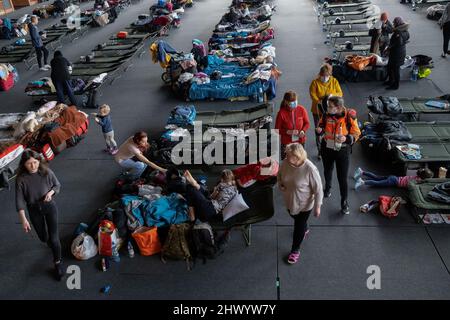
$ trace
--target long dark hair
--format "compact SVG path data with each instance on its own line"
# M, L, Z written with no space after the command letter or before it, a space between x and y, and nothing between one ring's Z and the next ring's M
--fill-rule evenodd
M20 176L28 172L27 168L25 167L25 163L30 159L32 158L37 160L40 162L39 165L38 172L39 174L44 176L48 174L48 165L47 163L40 154L32 150L25 150L22 154L18 169L18 176Z

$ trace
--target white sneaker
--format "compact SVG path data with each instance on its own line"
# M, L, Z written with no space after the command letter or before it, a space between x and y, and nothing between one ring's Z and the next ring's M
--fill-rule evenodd
M38 70L43 71L48 71L50 70L44 67L42 67Z
M45 67L43 68L47 68L49 71L51 68L51 66L47 64L43 66Z

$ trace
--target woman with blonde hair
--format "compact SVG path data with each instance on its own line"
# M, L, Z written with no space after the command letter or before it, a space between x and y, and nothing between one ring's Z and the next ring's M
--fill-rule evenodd
M323 98L329 95L338 96L342 97L343 93L339 83L337 79L332 76L333 70L331 64L325 63L320 68L318 76L311 82L310 89L310 95L312 102L311 111L313 115L314 124L316 129L322 115L326 110L327 106L322 106L321 103ZM320 142L317 136L316 138L316 143L318 150L320 161Z
M294 220L294 232L291 250L287 260L288 264L295 264L298 260L300 256L300 246L305 237L309 232L307 221L312 211L314 210L314 216L319 218L323 197L322 183L319 172L317 168L311 161L307 159L307 154L301 143L293 143L286 146L286 158L281 165L278 174L278 184L283 195L284 201L290 215Z

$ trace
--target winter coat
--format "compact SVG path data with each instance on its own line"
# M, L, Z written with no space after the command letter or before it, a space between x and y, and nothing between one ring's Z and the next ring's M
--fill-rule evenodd
M410 37L408 30L410 25L406 23L401 25L394 28L394 32L391 37L389 45L389 64L403 65L406 55L406 44Z

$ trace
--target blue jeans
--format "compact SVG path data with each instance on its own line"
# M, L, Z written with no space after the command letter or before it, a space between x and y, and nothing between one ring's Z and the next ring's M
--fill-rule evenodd
M364 180L365 185L379 187L396 187L398 184L398 177L394 176L395 175L383 176L379 176L373 173L364 170L363 175L371 179L369 180Z
M147 165L140 161L135 161L131 159L127 159L119 163L120 166L125 169L134 177L139 178L145 170L147 166Z

